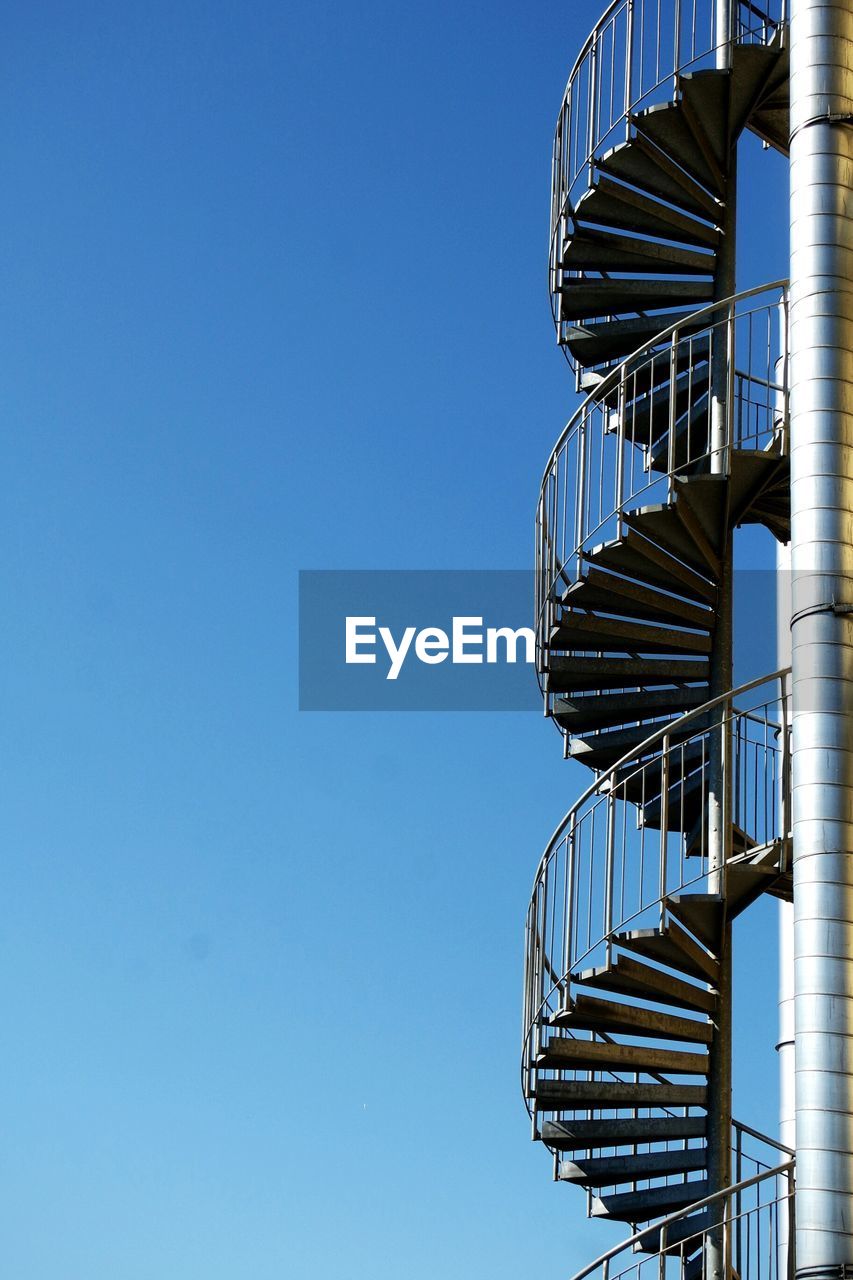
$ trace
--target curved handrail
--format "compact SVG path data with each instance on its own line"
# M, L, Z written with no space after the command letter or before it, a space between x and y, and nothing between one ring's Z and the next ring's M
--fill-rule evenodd
M534 889L551 848L558 840L586 801L609 784L617 770L643 755L650 754L655 744L674 732L678 733L683 725L707 713L723 703L730 702L764 684L768 684L775 680L781 680L792 674L789 666L754 679L708 701L697 708L692 709L676 719L668 721L658 727L637 747L629 750L605 771L596 776L558 825L547 844L545 852L539 862L533 884Z
M576 426L585 411L599 401L617 385L631 363L643 356L652 353L653 349L687 326L691 327L704 316L755 296L778 290L787 291L790 281L786 278L751 288L714 301L691 313L685 315L675 323L664 329L652 339L645 342L606 374L592 393L588 394L569 420L553 448L540 483L540 500L552 467L572 428Z
M701 794L708 765L706 738L717 731L732 734L732 818L749 840L747 850L727 860L727 866L786 839L790 826L790 783L785 679L790 669L784 668L746 683L654 728L637 748L631 749L592 782L556 828L539 861L531 889L526 926L522 1072L533 1068L541 1034L548 1036L549 1016L563 1008L569 984L583 962L603 946L608 958L615 938L633 923L658 911L663 925L664 902L671 895L689 890L712 873L702 835L692 845L698 866L688 871L685 827L664 816ZM646 795L661 811L648 842L645 823L635 827L622 816L632 806L644 806ZM755 689L782 681L781 690L760 703L767 713L756 715L756 706L740 712L731 702ZM781 724L768 712L776 704L782 707ZM786 867L784 842L780 849L779 873ZM701 727L690 735L690 725L699 723Z
M571 1280L584 1280L597 1269L605 1267L612 1259L635 1245L649 1235L651 1230L664 1232L673 1224L720 1201L727 1201L736 1195L766 1180L792 1175L795 1168L795 1159L790 1159L773 1168L719 1190L688 1206L675 1212L635 1233L625 1241L617 1243L573 1276Z
M536 548L534 623L537 644L536 673L542 687L548 634L559 583L568 587L582 575L582 554L595 538L621 537L626 513L644 501L672 502L676 495L676 479L687 467L703 464L730 473L734 451L773 449L784 454L786 446L787 395L786 372L776 377L784 347L786 280L780 279L729 295L684 315L638 347L606 373L569 418L550 452L540 480L535 516ZM718 350L725 350L731 367L722 438L717 438L709 378Z
M660 0L648 0L611 0L586 38L568 76L556 118L553 153L551 235L553 249L554 232L566 208L578 178L590 164L599 148L626 122L641 103L670 81L674 83L686 70L712 58L717 62L721 51L743 42L767 44L786 21L786 0L768 0L778 11L777 17L760 9L750 0L734 0L735 21L730 36L721 42L717 35L717 9L722 0L672 0L673 38L671 48L663 49L659 38Z

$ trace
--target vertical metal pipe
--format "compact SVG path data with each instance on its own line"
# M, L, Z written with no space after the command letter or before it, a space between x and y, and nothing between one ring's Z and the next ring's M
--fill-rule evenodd
M778 908L779 954L778 1039L777 1047L779 1074L779 1137L781 1142L791 1149L795 1149L794 994L793 905L780 901ZM789 545L777 544L776 562L777 644L777 668L789 667L791 660L791 554ZM791 1220L787 1198L787 1180L781 1177L778 1188L779 1202L777 1275L782 1280L790 1274L789 1247L792 1241ZM780 772L780 812L782 819L780 830L783 841L788 837L789 813L787 792L787 727L790 716L789 682L783 681L781 692L783 736L780 746L782 766ZM784 383L785 371L780 369L778 380ZM785 408L782 404L780 410L784 417Z
M733 37L733 16L734 4L733 0L716 0L716 28L715 32L716 58L717 67L724 70L729 68L731 64L731 41Z
M838 1275L853 1264L853 332L853 6L849 1L793 0L791 30L791 300L790 304L792 564L794 931L797 1187L796 1255L798 1275Z
M731 1124L731 1077L732 930L724 912L719 950L720 970L714 1040L709 1055L708 1100L708 1183L711 1193L731 1184L730 1128ZM708 772L709 788L707 814L708 838L709 891L724 894L727 858L731 839L729 794L730 778L727 768L728 709L725 704L720 707L721 728L709 734ZM732 345L729 330L734 321L716 312L710 390L709 443L712 473L728 475L732 419L730 358ZM715 698L733 688L733 639L732 618L733 562L731 537L725 532L716 606L716 624L711 664L710 692ZM715 280L716 296L722 299L736 292L735 251L737 176L736 145L730 145L727 161L726 203L722 218L722 238ZM724 1224L708 1231L704 1253L704 1280L726 1280L730 1273L730 1234ZM716 22L717 66L723 69L730 67L733 0L717 0Z

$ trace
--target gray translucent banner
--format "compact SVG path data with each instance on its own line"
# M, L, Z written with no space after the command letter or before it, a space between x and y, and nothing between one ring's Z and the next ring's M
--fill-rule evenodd
M307 711L531 711L542 715L542 703L533 660L533 572L508 570L430 571L355 571L309 570L299 574L299 707ZM747 569L735 574L735 684L743 683L777 668L775 630L776 572Z

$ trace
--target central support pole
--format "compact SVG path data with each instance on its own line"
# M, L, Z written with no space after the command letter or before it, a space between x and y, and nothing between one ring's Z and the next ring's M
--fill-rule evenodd
M817 1280L853 1275L853 69L853 0L793 0L791 28L791 281L790 304L791 400L794 938L797 1193L796 1238L797 1275Z
M709 1057L708 1098L708 1186L711 1193L731 1185L731 1063L732 933L725 907L725 877L731 842L729 745L730 737L726 704L721 706L722 729L710 736L708 768L709 787L707 816L709 869L709 891L723 896L723 907L719 948L720 973L714 1035ZM729 475L731 448L731 362L734 357L733 327L726 308L714 314L715 325L712 338L709 439L712 474ZM733 557L727 517L724 517L713 651L711 657L710 696L720 697L733 687ZM737 182L736 146L732 144L728 155L725 208L721 221L722 238L717 260L715 292L719 300L731 296L736 290L735 251L736 246ZM704 1262L704 1280L728 1280L730 1269L730 1232L722 1222L708 1234ZM733 29L733 0L717 0L717 67L727 70L731 64Z

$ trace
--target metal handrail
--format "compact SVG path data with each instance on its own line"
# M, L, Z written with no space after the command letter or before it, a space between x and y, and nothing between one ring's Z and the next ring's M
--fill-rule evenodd
M761 685L784 679L791 674L790 666L752 680L716 697L678 717L659 726L636 748L632 748L593 780L557 826L546 847L546 851L537 867L537 872L534 878L534 889L551 846L558 840L586 800L608 785L616 771L643 755L649 754L656 743L674 732L678 732L684 724L706 714L720 705L742 696Z
M533 1070L537 1054L554 1029L550 1017L562 1010L573 973L602 946L609 963L614 938L640 918L653 916L663 926L666 898L694 887L713 872L702 836L693 848L699 866L688 874L683 826L670 829L664 815L702 787L706 769L708 736L718 731L733 735L734 820L750 840L748 850L728 858L722 870L780 842L779 875L787 869L786 842L790 828L790 760L784 684L788 667L746 683L654 728L644 740L594 779L554 830L539 862L531 891L526 928L522 1074ZM754 689L782 680L782 691L761 703L768 711L781 700L783 709L782 726L769 714L756 714L758 704L742 712L731 704ZM642 823L635 830L626 817L631 805L643 809L647 795L660 805L660 821L649 843ZM702 727L690 735L690 726L699 723Z
M785 377L779 390L768 375L783 356L784 334L785 280L778 280L722 298L681 317L609 370L572 415L551 450L541 478L536 511L535 627L537 643L536 674L543 686L546 643L561 583L568 587L581 576L584 550L595 537L621 537L626 513L641 501L674 501L677 477L688 465L707 464L722 448L724 473L730 473L734 452L743 448L784 450L787 411ZM716 441L711 433L707 370L718 344L743 347L746 359L732 395L727 398L725 441ZM770 295L774 300L751 306L755 299Z
M556 121L553 152L551 237L552 263L555 232L567 209L576 181L589 166L602 144L627 121L640 104L670 80L675 88L679 76L696 64L719 56L721 50L745 42L767 44L786 22L785 0L777 0L779 16L772 16L749 0L736 0L737 21L729 39L719 42L715 22L718 0L673 0L674 38L671 54L661 50L658 23L646 19L645 0L612 0L595 24L579 52L566 83ZM682 18L690 17L688 47L683 49ZM653 60L654 70L646 79L646 63ZM707 30L707 37L698 33L700 27ZM617 62L617 36L620 56ZM744 22L742 10L749 15Z
M780 290L788 291L789 279L781 279L733 294L705 305L664 329L652 339L645 342L605 375L592 393L588 394L569 420L553 448L540 483L540 496L545 487L550 470L572 428L576 426L584 411L593 406L618 384L632 363L644 355L651 354L655 347L662 344L687 326L693 327L697 320L734 304L764 293Z
M675 1223L722 1200L727 1201L736 1195L766 1180L792 1175L795 1168L795 1160L791 1159L771 1169L735 1183L728 1187L717 1191L690 1205L667 1216L635 1233L626 1240L613 1246L573 1276L571 1280L584 1280L596 1269L605 1267L615 1257L637 1244L653 1230L664 1232ZM697 1235L706 1233L697 1231ZM787 1198L793 1193L789 1192Z

